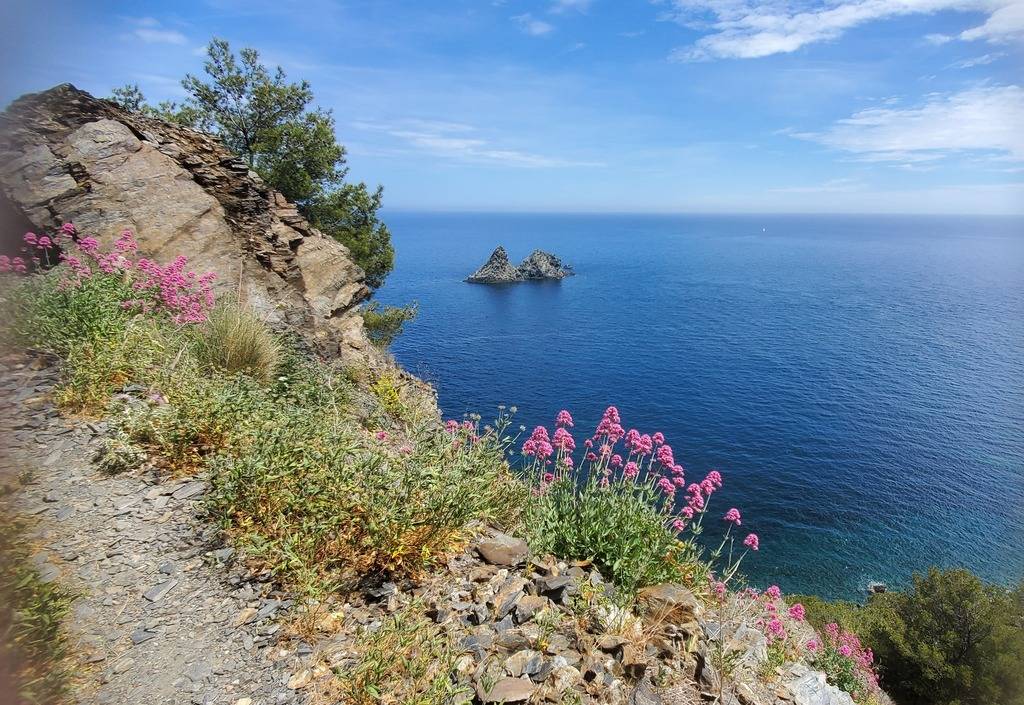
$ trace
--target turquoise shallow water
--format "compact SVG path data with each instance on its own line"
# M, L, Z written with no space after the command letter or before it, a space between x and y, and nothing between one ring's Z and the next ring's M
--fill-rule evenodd
M747 558L746 571L755 584L777 583L786 591L859 598L871 579L898 585L929 564L966 566L989 579L1008 582L1024 577L1024 219L812 216L612 216L389 213L399 262L379 298L392 303L420 301L420 317L393 347L398 361L435 384L446 416L475 411L488 416L499 403L519 406L518 423L550 425L560 407L573 411L580 431L592 429L607 404L617 404L627 427L664 432L692 479L716 467L726 480L710 511L741 507L745 526L761 535L761 552ZM561 282L490 288L461 282L501 243L516 261L538 246L562 256L579 274Z

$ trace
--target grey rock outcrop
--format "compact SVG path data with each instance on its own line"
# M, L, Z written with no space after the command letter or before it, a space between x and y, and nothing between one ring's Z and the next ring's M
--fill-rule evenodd
M240 298L274 325L292 327L324 354L374 362L383 358L367 340L357 306L370 295L362 272L343 245L312 227L282 195L269 187L242 160L230 153L215 137L125 110L64 83L45 92L19 97L0 117L0 190L6 211L20 214L37 229L52 230L69 221L108 245L124 228L134 231L143 255L165 262L182 253L188 257L191 270L216 272L218 293L240 294Z
M522 278L516 268L511 265L506 251L503 246L498 246L489 257L488 261L475 272L467 278L466 282L477 283L508 283L521 281Z
M573 273L570 268L564 266L560 259L554 255L540 250L535 250L516 267L511 265L506 251L503 246L498 246L493 252L486 263L465 280L471 283L500 284L536 280L559 280Z
M561 279L572 274L571 270L563 266L561 260L556 256L538 249L533 251L528 257L521 262L517 269L522 278L527 280Z

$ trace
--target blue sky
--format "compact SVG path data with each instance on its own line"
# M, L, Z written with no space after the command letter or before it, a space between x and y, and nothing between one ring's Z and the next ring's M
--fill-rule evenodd
M126 82L138 83L151 100L183 98L179 80L185 72L201 73L204 45L213 35L260 50L265 60L311 82L320 104L333 110L354 178L384 185L387 208L538 211L1024 213L1024 0L770 0L454 0L450 2L237 0L78 3L13 0L0 9L0 23L11 35L2 43L0 101L67 80L99 96Z

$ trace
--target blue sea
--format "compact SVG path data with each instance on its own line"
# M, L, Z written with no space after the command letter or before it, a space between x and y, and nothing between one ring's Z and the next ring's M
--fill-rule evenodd
M745 528L760 534L762 550L745 558L745 572L753 584L832 597L863 598L869 580L898 587L929 565L964 566L990 580L1008 583L1024 578L1024 219L967 217L527 215L389 213L397 253L397 266L378 296L386 303L420 302L420 315L392 348L399 363L436 385L446 418L476 411L489 419L499 404L518 406L516 424L550 426L559 408L573 412L579 437L591 430L608 404L619 406L625 427L664 433L692 479L718 468L726 483L712 501L710 526L732 505L742 510ZM536 247L554 252L575 267L576 275L563 281L493 287L462 282L501 243L515 263Z

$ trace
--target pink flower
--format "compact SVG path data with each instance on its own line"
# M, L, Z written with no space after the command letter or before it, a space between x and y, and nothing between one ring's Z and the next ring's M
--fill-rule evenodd
M38 242L38 247L42 249L48 248L52 246L53 242L48 236L44 235L39 237Z
M744 545L750 549L750 550L757 551L759 550L759 539L757 535L753 533L749 533L744 541Z
M838 651L842 656L847 657L851 656L852 650L849 645L844 644L839 647Z
M31 232L26 232L23 237L23 241L27 244L31 246L36 246L38 243L38 239L37 235Z
M542 477L542 481L547 484L552 482L554 479L553 473L549 472L545 472Z
M629 479L633 479L637 477L639 473L639 469L636 462L631 461L626 463L623 471L623 475Z
M704 481L710 482L716 489L722 487L723 483L721 474L716 470L711 470L706 477Z
M686 525L684 520L677 518L672 523L672 528L677 532L683 531Z
M675 486L669 479L665 477L661 477L657 483L657 487L665 494L670 495L674 494L675 490Z
M459 428L459 424L455 419L450 419L446 421L444 427L447 432L453 434L457 432Z
M655 444L660 445L665 442L665 436L661 432L657 432L652 435L652 439Z
M555 422L556 426L564 426L570 428L574 427L573 419L570 413L566 410L562 410L557 414Z
M675 463L671 446L666 444L658 447L657 452L657 458L660 463L667 468L674 468Z
M733 523L738 526L741 525L741 516L739 510L736 508L730 508L724 516L724 520Z
M399 449L399 453L404 455L408 455L412 454L413 450L411 446L407 444L403 444Z
M621 467L623 463L623 459L621 455L617 454L613 454L609 462L610 466L614 468Z
M712 585L712 589L716 596L720 598L724 597L726 591L726 587L725 582L717 581Z
M686 506L681 509L680 513L688 519L692 519L695 514L694 508L690 506Z
M570 469L574 468L574 462L572 456L565 456L562 460L562 462L566 467Z
M584 442L584 447L588 449L590 449L594 446L593 440L587 438Z
M0 255L0 273L6 273L11 271L11 261L9 256L5 255Z
M766 589L765 594L768 597L773 600L781 599L781 590L777 585L773 585Z
M93 254L97 252L99 247L99 242L96 238L89 236L82 238L78 241L78 248L89 254Z
M776 617L771 619L768 623L767 627L770 634L775 637L784 638L785 634L785 630L782 621Z
M815 639L811 639L807 641L806 646L807 650L813 653L818 649L819 644Z
M805 617L805 609L803 605L799 603L790 606L788 611L791 618L797 621L804 621Z
M576 444L571 434L564 427L558 427L555 431L551 443L556 449L565 451L566 452L571 452L575 450Z
M387 439L388 435L386 431L380 430L375 433L375 438L379 441L384 441Z
M68 222L61 225L59 232L64 235L71 237L77 234L77 228L72 222Z

